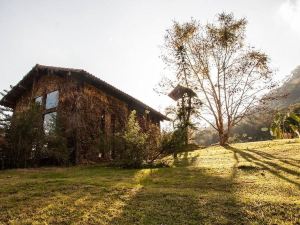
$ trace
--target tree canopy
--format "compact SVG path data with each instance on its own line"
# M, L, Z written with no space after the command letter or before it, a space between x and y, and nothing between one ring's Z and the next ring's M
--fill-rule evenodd
M274 80L269 58L264 52L258 50L246 43L246 27L247 23L246 18L236 19L233 14L222 13L217 15L217 20L213 23L208 23L204 25L193 19L189 22L183 23L174 22L172 27L168 30L165 39L165 50L163 56L164 62L175 71L176 76L170 77L161 82L161 86L168 87L178 83L190 88L195 92L202 103L202 113L198 115L198 119L202 119L217 131L219 135L220 144L226 144L230 133L233 127L260 105L261 106L271 98L265 95L276 86Z

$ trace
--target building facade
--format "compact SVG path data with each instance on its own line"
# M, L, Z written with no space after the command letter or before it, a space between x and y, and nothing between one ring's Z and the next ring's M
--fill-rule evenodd
M132 109L136 111L141 128L145 131L151 126L160 127L160 121L168 120L167 117L136 99L96 77L83 70L39 65L35 65L23 78L18 84L1 99L0 104L4 106L12 108L15 114L27 110L34 102L40 105L42 109L45 133L47 133L54 118L60 118L73 162L78 164L90 161L98 161L99 157L114 158L115 147L113 142L111 145L110 150L100 155L98 151L92 150L97 146L97 142L101 135L106 139L122 131L125 126L128 117Z

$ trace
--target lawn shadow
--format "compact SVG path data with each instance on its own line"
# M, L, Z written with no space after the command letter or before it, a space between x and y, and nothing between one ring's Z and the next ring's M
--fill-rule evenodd
M250 222L243 211L235 193L238 188L238 184L234 182L236 171L235 166L230 176L221 174L208 168L194 167L198 155L189 157L188 153L182 153L173 163L179 167L171 168L161 168L141 182L142 187L136 195L129 201L126 204L121 215L112 219L111 224L145 224L154 225L161 224L165 225L200 224L245 224Z
M70 224L75 222L77 224L109 224L111 218L120 211L122 207L138 190L135 180L136 170L128 170L108 168L94 168L74 168L76 174L68 174L66 169L61 174L56 172L43 173L38 176L34 171L26 176L22 181L11 184L5 188L0 189L0 202L4 203L0 205L0 222L7 224L11 221L12 223L19 224L47 223L52 224Z
M300 183L288 177L279 172L282 172L289 174L287 175L299 177L300 173L287 167L289 165L280 165L277 163L275 163L268 160L277 159L271 155L260 151L249 149L245 150L241 150L228 145L224 147L231 151L236 155L238 155L248 162L253 163L263 169L268 171L274 175L290 183L296 185L299 189L300 187ZM259 158L250 153L253 153L260 156L262 158ZM279 160L280 162L285 163L284 160Z
M252 152L260 156L261 157L262 157L269 160L277 160L283 163L288 164L292 166L300 168L300 160L290 159L291 158L287 159L282 159L278 157L276 157L268 153L253 149L247 149L247 151ZM299 164L297 164L293 163L295 162ZM291 162L292 160L293 162Z
M238 165L242 159L252 163L286 181L299 186L297 182L281 174L279 170L292 176L298 176L298 172L281 165L267 161L272 159L272 155L257 156L261 151L250 152L254 150L243 151L226 145L227 149L233 152L233 158L230 158L230 168L211 168L195 166L200 156L196 153L190 154L186 152L180 153L178 158L174 160L175 168L168 168L129 170L106 168L94 168L78 169L71 174L48 174L31 176L28 182L18 183L9 191L16 191L17 198L13 199L20 209L20 211L35 222L46 222L60 224L115 224L179 225L186 224L194 225L203 224L250 224L254 221L260 224L266 224L271 215L260 217L256 214L257 208L250 203L245 203L238 194L243 187L238 177L239 172ZM3 215L15 206L7 204L0 210L4 210ZM276 207L276 213L281 215L282 205ZM40 183L34 182L37 177ZM8 195L8 190L2 193ZM10 200L3 195L3 199ZM17 194L24 190L23 194Z
M172 164L176 167L181 167L194 166L196 163L198 159L199 155L200 154L197 154L191 157L189 157L189 152L181 152L183 153L179 153L178 152L177 157L174 158L174 163Z

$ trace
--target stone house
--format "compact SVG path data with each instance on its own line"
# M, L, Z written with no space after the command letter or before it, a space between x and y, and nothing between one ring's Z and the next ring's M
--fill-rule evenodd
M127 120L129 113L134 109L137 113L137 117L143 130L147 130L152 124L160 129L160 121L169 119L159 112L102 80L81 69L64 68L40 65L36 65L24 76L22 80L7 93L0 101L0 105L12 108L15 114L26 110L34 101L42 106L43 112L44 129L46 133L53 117L61 117L63 123L64 131L72 157L73 163L83 163L87 161L96 161L100 154L91 150L101 134L107 137L112 137L123 129ZM114 147L112 147L109 154L105 157L114 157Z

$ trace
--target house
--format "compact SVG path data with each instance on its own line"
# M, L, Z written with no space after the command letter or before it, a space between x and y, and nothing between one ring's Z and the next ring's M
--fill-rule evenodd
M24 76L22 80L7 93L0 101L0 105L12 108L15 114L28 109L33 102L41 105L43 110L44 129L46 133L52 117L58 117L62 118L64 130L64 134L67 139L68 147L72 153L72 161L77 164L95 160L100 157L98 152L92 150L100 135L104 135L105 138L112 137L123 129L127 120L129 113L134 109L137 113L137 117L143 130L147 130L151 124L160 127L160 121L169 119L159 112L102 80L81 69L64 68L40 65L36 65ZM112 147L110 151L105 157L114 157L115 147Z

